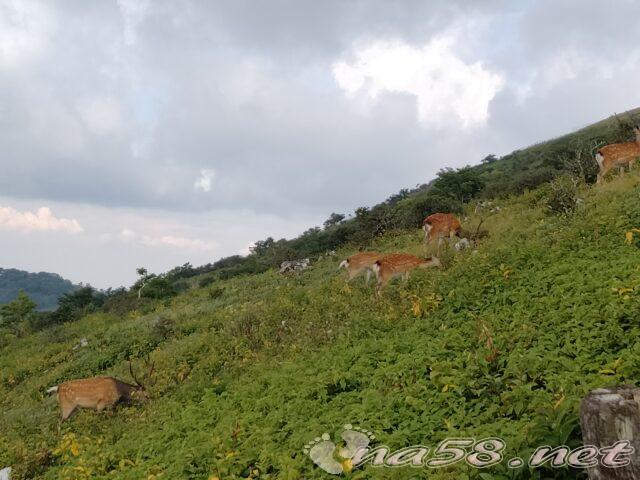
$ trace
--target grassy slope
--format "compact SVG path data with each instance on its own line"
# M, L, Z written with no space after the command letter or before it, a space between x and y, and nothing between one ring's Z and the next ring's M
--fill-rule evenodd
M392 284L382 301L375 301L361 281L347 288L342 275L335 275L338 258L325 260L299 276L284 278L272 272L228 281L208 289L192 290L154 313L121 318L99 314L16 341L0 354L0 465L15 465L17 478L210 478L238 478L254 465L261 478L329 478L302 453L303 444L324 432L335 433L347 422L373 430L380 441L394 448L420 443L434 447L442 438L457 436L499 436L507 440L509 457L541 444L557 445L579 438L576 414L580 398L593 387L638 380L640 280L637 249L624 243L624 232L640 225L640 176L636 172L615 179L602 188L586 188L580 209L569 218L546 216L535 192L503 204L503 211L484 222L491 233L476 255L462 254L448 258L449 267L442 272L426 271L415 274L407 285ZM119 407L114 414L82 411L59 428L57 404L42 394L48 386L70 379L99 374L128 378L126 358L150 351L158 372L152 400L144 407ZM406 232L380 239L377 249L420 252L419 232ZM409 469L368 469L351 473L351 478L424 478L426 473ZM478 472L461 467L456 473L432 472L428 478L475 478ZM152 326L159 317L175 321L172 333ZM505 468L495 467L484 472L487 478L507 478ZM74 351L71 346L87 336L91 346ZM492 361L488 336L501 353ZM529 478L525 470L514 477Z
M617 115L617 119L614 115L573 132L553 139L535 144L523 149L512 152L491 163L478 165L472 168L479 170L486 181L490 182L498 178L511 178L527 173L533 175L541 172L548 168L561 169L565 160L574 157L577 150L582 149L588 157L592 157L593 153L594 141L601 145L611 142L631 140L633 134L629 132L630 138L620 138L619 122L636 123L640 117L640 108L635 108ZM493 194L501 192L489 192Z

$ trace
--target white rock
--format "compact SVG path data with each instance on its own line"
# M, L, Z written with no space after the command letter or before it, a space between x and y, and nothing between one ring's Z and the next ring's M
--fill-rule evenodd
M306 258L301 260L288 261L282 262L280 268L279 273L285 273L290 271L294 271L303 270L309 268L310 264L310 258Z
M460 251L468 249L470 247L470 243L468 239L467 238L463 238L455 244L454 247L456 251Z
M87 339L86 338L82 338L79 343L74 346L73 349L74 350L81 348L87 347L89 344ZM1 477L0 480L2 480Z

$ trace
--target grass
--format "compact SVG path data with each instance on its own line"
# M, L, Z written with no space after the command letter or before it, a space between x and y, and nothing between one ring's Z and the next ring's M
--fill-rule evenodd
M446 269L417 271L406 285L394 281L379 301L361 279L346 286L343 273L335 273L339 261L353 251L344 250L298 275L283 277L273 272L233 279L190 291L148 314L133 313L122 317L100 313L14 341L0 353L0 466L13 465L15 478L222 479L245 478L277 479L330 478L303 453L304 444L325 432L334 436L347 422L373 431L379 443L396 449L417 443L434 447L446 437L500 437L507 443L506 458L529 455L535 446L581 443L577 414L580 400L591 388L639 381L640 283L637 245L625 243L625 232L640 226L640 175L634 171L598 187L581 187L579 208L569 216L550 216L538 191L500 202L501 211L488 217L483 225L491 234L474 252L445 255ZM126 358L148 354L156 363L157 375L148 404L117 407L115 412L80 411L60 426L57 403L43 394L48 387L69 379L106 374L129 380ZM424 478L445 479L578 478L582 473L563 469L509 470L505 462L482 471L462 465L434 470L362 468L346 474L344 478ZM393 233L377 240L372 250L422 252L420 231ZM89 347L72 350L81 338L88 338ZM477 218L470 214L464 225L476 226Z

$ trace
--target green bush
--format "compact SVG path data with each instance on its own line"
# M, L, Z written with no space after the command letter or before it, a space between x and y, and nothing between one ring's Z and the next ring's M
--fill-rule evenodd
M165 299L173 297L178 293L175 285L168 278L161 276L150 278L147 282L141 293L142 297L154 299Z
M577 187L577 181L569 176L562 176L552 181L546 189L547 192L545 200L545 204L549 211L554 214L568 215L574 211L578 204Z
M215 276L211 275L205 275L207 276L203 276L198 279L198 285L201 289L202 288L206 287L216 282L217 278Z

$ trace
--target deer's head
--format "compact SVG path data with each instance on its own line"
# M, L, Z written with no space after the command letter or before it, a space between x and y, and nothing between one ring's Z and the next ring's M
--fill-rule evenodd
M134 381L134 389L131 393L131 399L134 400L145 402L149 399L149 394L146 386L152 383L152 376L154 372L155 368L155 364L152 362L150 362L148 356L145 360L145 364L149 369L145 379L146 385L141 382L135 374L132 365L131 360L129 360L129 368L131 376Z

